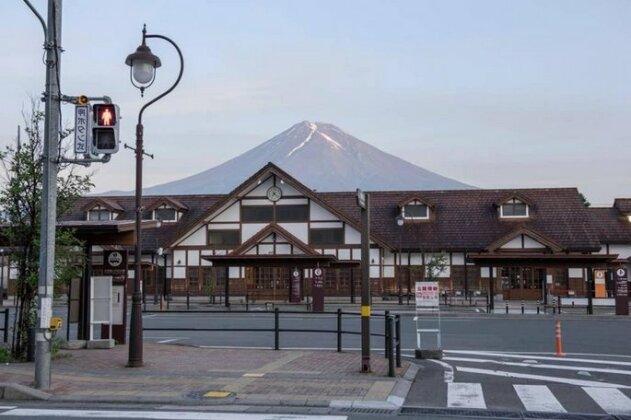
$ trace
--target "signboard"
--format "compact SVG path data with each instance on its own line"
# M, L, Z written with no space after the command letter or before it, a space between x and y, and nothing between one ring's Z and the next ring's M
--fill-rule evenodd
M313 270L312 297L313 295L313 312L324 312L324 288L323 269L318 267Z
M89 105L77 105L75 108L75 154L87 154L88 152L89 135L90 131L89 122Z
M365 209L366 209L366 195L362 190L358 188L356 191L357 197L357 204L360 208Z
M594 272L594 296L597 298L607 298L606 283L606 276L607 270L596 269Z
M616 311L616 315L629 315L629 297L628 278L628 274L627 269L622 267L615 269L615 293Z
M290 292L290 303L300 303L301 299L301 274L299 269L295 268L291 271Z
M436 281L424 281L420 282L416 282L415 287L415 292L416 308L435 308L439 306L439 283Z
M42 296L40 300L40 328L44 329L48 329L50 326L50 322L52 315L52 297L48 297Z

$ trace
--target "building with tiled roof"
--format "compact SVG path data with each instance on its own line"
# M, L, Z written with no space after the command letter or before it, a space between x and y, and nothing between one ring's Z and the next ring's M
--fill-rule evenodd
M576 188L530 188L526 189L434 191L372 191L368 193L370 213L370 275L373 295L406 296L413 292L413 282L424 279L427 262L444 255L446 264L438 276L442 289L463 297L488 293L510 299L546 300L551 296L585 296L589 293L586 281L591 270L606 270L628 264L631 253L631 199L617 199L612 208L586 208ZM331 296L358 296L360 289L360 213L355 192L319 192L313 191L270 162L228 194L143 197L143 279L145 293L204 294L247 297L256 300L301 300L310 295L314 268L323 268L325 294ZM103 272L103 252L114 249L128 252L129 278L133 278L134 198L127 196L81 197L70 211L60 217L60 226L74 228L90 247L92 258L91 273ZM611 294L611 276L607 274L604 286L595 289L599 298ZM300 273L296 280L290 273Z

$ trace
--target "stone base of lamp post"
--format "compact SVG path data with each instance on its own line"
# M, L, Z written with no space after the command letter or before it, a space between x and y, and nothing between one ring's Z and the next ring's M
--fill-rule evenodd
M418 359L430 359L439 360L443 358L443 350L441 349L417 349L419 348L415 349L415 358Z

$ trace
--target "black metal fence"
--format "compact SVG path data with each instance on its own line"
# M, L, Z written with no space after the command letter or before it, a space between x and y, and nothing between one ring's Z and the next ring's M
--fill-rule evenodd
M361 317L361 313L351 312L345 312L340 309L334 312L328 311L315 313L311 312L284 310L276 308L272 311L262 312L227 310L219 311L215 310L209 311L172 310L164 311L143 311L144 314L174 314L178 313L193 314L245 314L257 316L274 314L274 328L243 328L225 327L221 328L175 327L147 327L143 325L143 331L183 331L206 332L268 332L274 334L273 350L280 350L280 333L327 333L336 335L336 341L337 353L342 351L343 335L361 335L361 331L344 330L342 326L343 316ZM371 337L384 337L384 349L385 357L389 359L388 368L388 376L395 376L394 366L401 367L401 326L400 315L390 315L389 310L382 314L372 314L371 317L384 317L385 327L384 333L371 332ZM303 316L336 315L336 329L318 329L280 328L280 320L282 314L299 314Z

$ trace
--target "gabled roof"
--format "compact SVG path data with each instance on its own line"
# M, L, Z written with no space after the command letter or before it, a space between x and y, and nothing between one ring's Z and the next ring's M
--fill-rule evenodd
M333 214L341 220L358 230L362 230L359 221L350 218L339 210L320 198L319 194L313 191L274 164L270 162L247 179L194 220L184 226L178 232L181 234L174 236L173 242L188 233L223 207L229 204L250 188L258 180L265 179L272 175L276 175L292 186L296 190ZM377 235L371 234L371 240L386 248L392 248Z
M124 211L124 208L118 203L112 199L98 197L92 199L81 207L82 211L87 211L91 210L95 207L100 206L114 212L120 213Z
M431 208L435 207L434 206L430 201L425 198L424 198L417 194L413 194L405 198L398 203L398 207L401 208L415 201L417 201Z
M271 223L261 230L238 247L228 254L231 255L243 255L253 247L271 234L277 234L285 238L292 245L298 248L306 255L321 255L319 253L286 230L275 223Z
M621 212L627 214L631 214L631 198L616 198L614 201L614 205L613 207L617 209Z
M533 206L533 201L529 198L522 192L518 191L513 191L501 198L495 202L496 207L499 207L509 201L515 199L530 206Z
M167 205L167 206L179 211L184 211L188 210L188 207L180 201L174 198L170 197L160 197L153 202L148 206L144 209L151 211L163 205Z
M541 243L552 250L554 252L561 252L563 249L559 244L552 240L548 238L544 235L529 228L523 226L518 228L514 231L498 239L487 246L486 250L490 252L494 252L513 239L522 235L525 235L530 237Z
M480 189L440 191L384 191L370 192L371 230L390 244L395 249L430 252L445 251L459 251L482 252L491 243L522 226L539 233L568 251L577 252L594 252L600 250L600 242L592 227L591 220L576 188L542 188L517 190L486 190ZM406 223L401 227L397 226L396 217L399 213L398 203L414 194L418 194L435 204L434 219L426 223ZM528 198L537 208L537 217L520 219L507 222L500 219L493 204L516 194ZM360 216L353 192L336 192L332 193L317 193L320 197L358 222Z
M620 213L618 209L609 207L605 208L590 208L586 209L591 219L594 230L600 242L604 244L631 244L631 223L626 216Z

